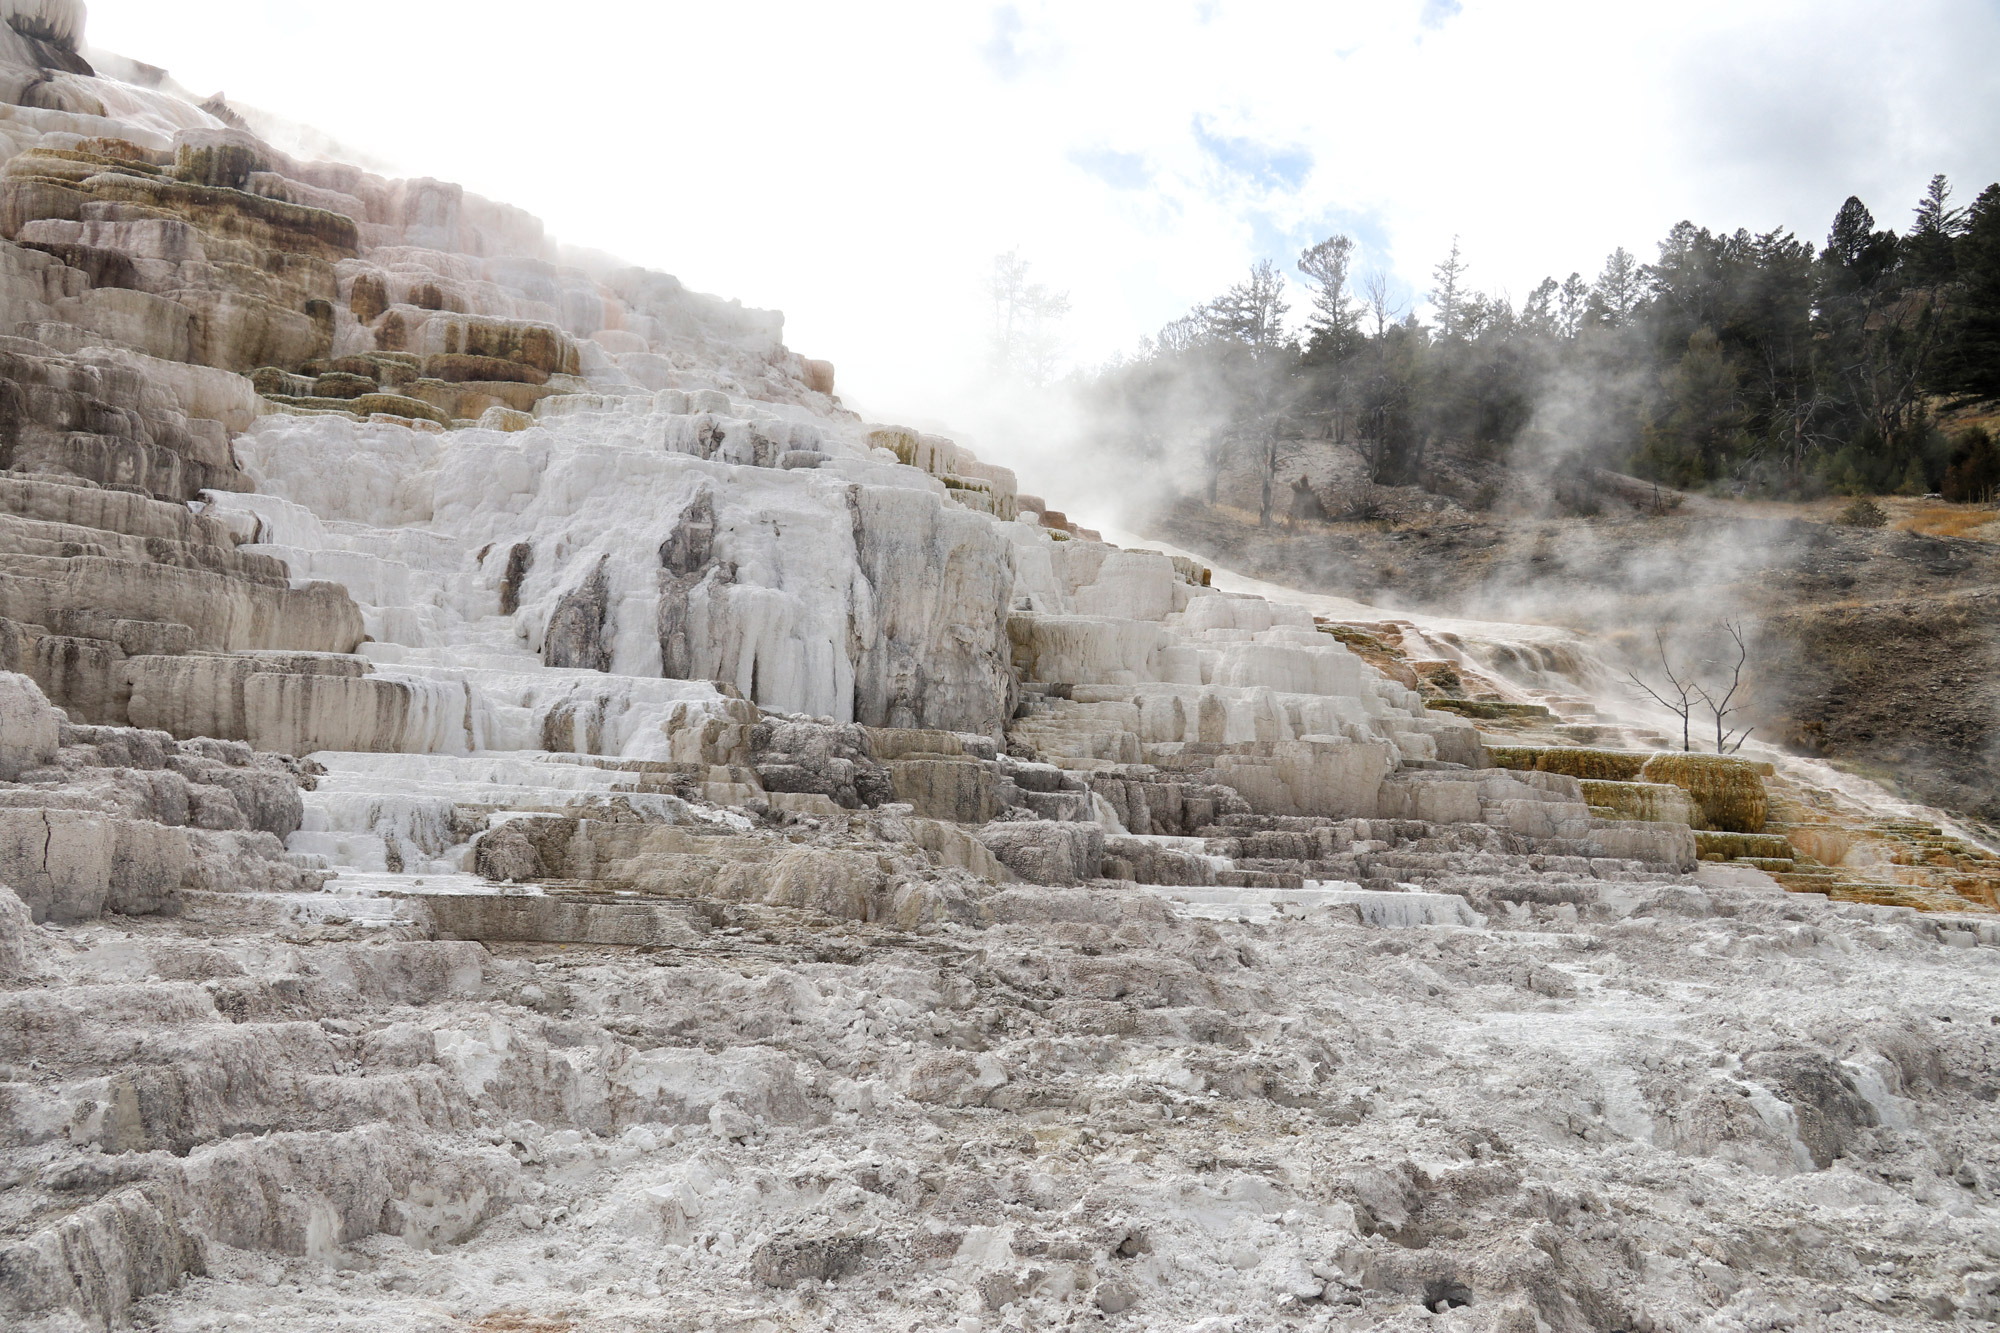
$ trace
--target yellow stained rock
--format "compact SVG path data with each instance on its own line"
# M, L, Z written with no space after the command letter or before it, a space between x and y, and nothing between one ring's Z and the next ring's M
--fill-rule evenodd
M1751 834L1762 833L1768 818L1769 802L1760 765L1724 756L1685 754L1663 754L1655 756L1644 765L1641 775L1647 782L1670 783L1690 793L1707 830Z

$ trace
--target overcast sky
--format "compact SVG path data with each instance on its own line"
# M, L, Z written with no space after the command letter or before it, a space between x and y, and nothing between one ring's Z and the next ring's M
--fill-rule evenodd
M1719 228L1788 226L1818 241L1850 192L1899 228L1932 172L1950 173L1965 203L2000 173L2000 2L1984 0L1311 0L1091 0L648 3L374 0L311 7L292 0L90 0L92 43L167 68L182 83L312 124L400 173L439 176L537 212L559 238L678 274L692 286L787 311L793 347L838 362L843 390L877 415L946 416L980 361L980 290L994 254L1016 247L1075 302L1069 333L1076 359L1094 363L1229 285L1259 256L1290 263L1306 243L1346 230L1414 295L1458 234L1476 287L1521 298L1544 274L1593 273L1617 244L1642 255L1680 218Z

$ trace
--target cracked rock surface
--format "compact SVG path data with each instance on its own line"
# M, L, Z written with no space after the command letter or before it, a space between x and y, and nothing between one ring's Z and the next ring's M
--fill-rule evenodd
M1009 887L987 899L988 924L906 932L760 906L722 910L683 943L633 950L370 939L204 914L36 927L11 895L0 899L0 1096L9 1131L0 1271L15 1327L221 1328L240 1315L272 1327L882 1328L1060 1327L1105 1316L1138 1328L1875 1329L1993 1318L2000 938L1903 911L1803 899L1718 869L1697 880L1612 883L1554 875L1464 899L1482 925L1370 927L1351 906L1269 912L1249 890L1230 911L1196 915L1165 889Z

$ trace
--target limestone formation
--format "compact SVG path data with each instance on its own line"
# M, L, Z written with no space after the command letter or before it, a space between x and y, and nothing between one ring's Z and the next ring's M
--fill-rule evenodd
M0 882L10 886L36 920L91 921L107 911L128 916L174 914L188 892L316 889L324 878L285 860L281 840L298 831L304 817L298 768L240 746L209 740L181 743L159 732L70 725L26 676L0 672L0 811Z
M1768 818L1768 801L1759 766L1745 761L1715 756L1659 754L1648 761L1640 776L1649 782L1673 784L1688 792L1701 821L1694 826L1721 832L1756 834L1763 832Z
M29 678L11 673L0 674L0 782L17 783L24 772L44 768L54 761L59 741L58 716Z
M1191 557L1105 543L946 436L859 420L834 397L834 368L785 347L782 316L693 292L665 274L567 263L536 219L434 179L397 180L277 151L225 107L96 74L71 0L0 0L0 1193L0 1315L10 1328L1058 1328L1873 1329L1994 1316L1994 922L1961 893L1933 917L1799 894L1875 855L1758 762L1670 754L1609 724L1563 733L1541 671L1482 673L1474 628L1357 627L1228 585ZM1981 854L1904 822L1906 860L1979 884Z
M1104 830L1095 823L1032 821L991 824L981 839L1003 865L1028 882L1057 887L1074 887L1100 878L1104 856Z

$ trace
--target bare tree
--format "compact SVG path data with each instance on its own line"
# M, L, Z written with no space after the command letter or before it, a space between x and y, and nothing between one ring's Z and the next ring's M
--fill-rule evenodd
M1739 699L1749 686L1746 677L1750 656L1747 638L1740 623L1726 621L1719 628L1734 649L1734 660L1704 659L1698 667L1727 674L1726 689L1721 681L1711 684L1702 680L1697 668L1675 667L1662 632L1655 631L1656 646L1666 684L1657 688L1634 670L1627 673L1635 688L1681 719L1684 751L1692 753L1692 718L1698 707L1707 710L1715 727L1717 755L1738 753L1755 729L1751 727L1734 728L1729 720L1744 711Z
M1695 688L1713 718L1716 731L1716 751L1719 756L1739 752L1755 729L1751 727L1733 728L1727 723L1730 717L1742 711L1742 706L1735 702L1745 685L1745 670L1750 656L1747 641L1739 623L1729 622L1722 627L1736 650L1736 661L1728 667L1730 677L1727 691L1722 691L1719 683L1714 690L1700 684ZM1712 663L1719 667L1725 664Z
M1692 753L1692 728L1691 719L1700 686L1691 674L1684 680L1671 661L1663 633L1656 630L1655 639L1667 685L1657 690L1634 670L1628 672L1628 677L1637 688L1679 718L1683 726L1683 751Z
M1294 443L1281 437L1275 417L1264 414L1250 424L1244 432L1244 442L1259 474L1261 486L1259 525L1264 528L1270 528L1274 509L1275 490L1280 475L1292 461Z
M1164 325L1155 344L1161 354L1172 356L1185 354L1203 343L1208 338L1208 329L1202 312L1198 310Z
M1384 335L1388 325L1400 319L1402 313L1399 305L1392 300L1390 293L1390 281L1387 273L1379 268L1372 271L1364 278L1362 289L1365 303L1375 325L1374 337L1379 341Z

